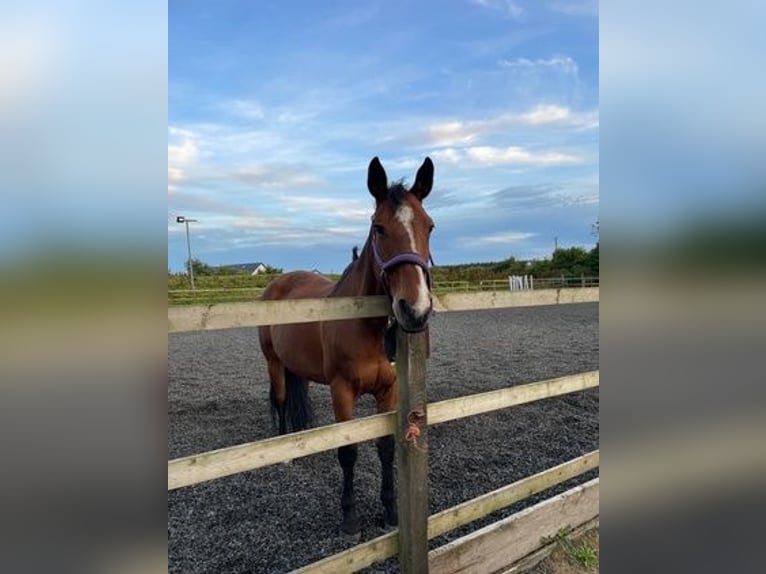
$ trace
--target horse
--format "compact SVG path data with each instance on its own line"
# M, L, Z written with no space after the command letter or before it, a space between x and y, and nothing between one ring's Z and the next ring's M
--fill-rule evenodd
M376 202L368 236L360 254L353 258L337 283L316 273L297 271L278 276L267 286L260 299L267 300L388 295L396 324L407 332L419 332L425 330L433 310L430 267L430 236L435 224L422 205L433 187L434 167L430 158L426 157L409 190L399 181L389 186L386 173L377 156L368 165L367 187ZM396 375L385 349L384 336L390 326L387 317L377 317L259 327L260 346L267 363L272 411L278 415L280 435L287 433L289 424L293 431L305 429L311 424L311 412L308 406L308 381L329 385L336 423L353 419L357 399L364 394L373 394L378 414L395 410L397 405ZM361 530L355 507L354 468L357 457L357 444L339 447L337 454L343 477L341 501L342 519L340 527L343 533L353 535ZM394 481L394 437L390 435L376 440L382 475L380 499L383 507L384 526L396 526L398 522Z

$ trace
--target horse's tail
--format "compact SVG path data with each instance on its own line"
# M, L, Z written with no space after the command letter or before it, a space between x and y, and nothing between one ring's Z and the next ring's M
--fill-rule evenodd
M313 425L313 409L308 390L308 381L285 368L286 401L285 406L285 415L290 426L293 432L307 429Z

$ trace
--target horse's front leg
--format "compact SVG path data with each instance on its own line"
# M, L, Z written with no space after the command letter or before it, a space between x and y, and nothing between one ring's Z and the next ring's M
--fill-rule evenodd
M338 450L338 458L343 474L343 489L341 499L341 505L343 516L341 527L342 532L349 534L357 534L361 529L356 511L356 506L354 492L354 467L357 457L358 446L354 444L341 447Z
M343 478L343 489L341 497L341 505L343 516L341 527L342 532L349 534L357 534L361 529L357 515L354 492L354 468L357 458L358 444L346 445L338 448L338 460L342 470ZM353 419L355 396L351 384L343 380L335 380L331 385L331 392L336 422L342 422Z
M382 476L381 485L381 500L383 507L383 518L385 526L398 526L398 520L397 507L394 478L395 441L392 434L375 440L381 465ZM395 375L392 370L387 381L375 396L378 413L383 413L395 410L397 402L397 392Z

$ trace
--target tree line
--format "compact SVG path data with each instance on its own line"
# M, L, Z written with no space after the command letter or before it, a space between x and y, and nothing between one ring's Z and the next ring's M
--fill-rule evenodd
M477 281L499 279L505 279L511 275L530 275L536 278L570 277L599 277L599 243L593 249L587 250L581 247L560 248L555 250L550 259L534 260L527 261L518 259L513 256L498 262L471 263L454 265L433 266L432 275L435 281Z
M581 247L561 248L554 250L550 259L524 261L511 256L503 261L471 263L452 265L437 265L432 268L433 281L468 281L473 282L497 279L505 279L511 275L530 275L536 278L581 277L599 277L599 243L593 249L587 250ZM232 267L214 267L196 259L192 259L192 268L200 286L221 287L265 286L274 275L282 273L283 269L266 265L266 272L252 277L245 271ZM175 274L168 272L170 288L185 288L188 274L188 261L185 272Z

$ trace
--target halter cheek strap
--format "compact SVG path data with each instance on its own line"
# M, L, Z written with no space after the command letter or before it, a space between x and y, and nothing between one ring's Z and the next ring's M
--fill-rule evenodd
M396 255L384 262L378 250L374 235L371 239L372 249L375 262L380 270L380 279L386 290L389 291L388 281L386 273L391 269L402 264L408 263L417 265L424 271L428 288L431 289L431 276L429 262L415 252L404 252Z

